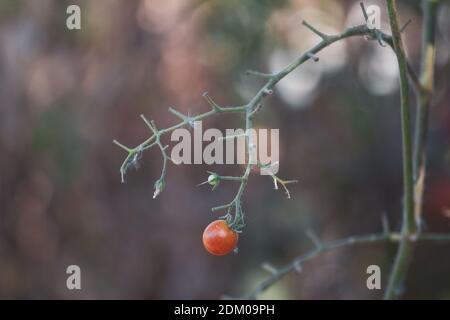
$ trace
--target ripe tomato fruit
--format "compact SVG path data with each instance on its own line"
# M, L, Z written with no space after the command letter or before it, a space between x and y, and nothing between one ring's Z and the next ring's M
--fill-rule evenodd
M234 250L237 244L238 240L238 235L235 231L230 228L225 220L215 220L208 225L205 229L203 233L203 242L204 246L208 252L214 255L218 256L222 256L227 254Z

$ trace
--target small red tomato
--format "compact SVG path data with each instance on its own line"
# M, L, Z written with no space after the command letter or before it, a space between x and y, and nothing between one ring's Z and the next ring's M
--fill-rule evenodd
M234 250L237 244L238 239L238 235L235 231L230 228L225 220L217 220L210 223L205 229L203 233L203 242L204 246L208 252L214 255L221 256L225 255Z

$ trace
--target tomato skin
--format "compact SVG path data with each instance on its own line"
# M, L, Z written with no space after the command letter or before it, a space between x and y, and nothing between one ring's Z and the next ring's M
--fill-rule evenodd
M217 256L221 256L225 255L229 253L235 249L238 241L238 235L235 231L230 228L225 220L215 220L208 225L205 229L203 233L203 243L206 250L210 253Z

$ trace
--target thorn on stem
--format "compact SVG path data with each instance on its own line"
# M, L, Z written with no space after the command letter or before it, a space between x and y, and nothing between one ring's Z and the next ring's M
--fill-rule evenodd
M274 174L273 173L269 173L273 180L275 190L278 190L278 183L280 183L284 189L286 193L288 199L290 199L291 198L289 190L286 185L289 184L296 183L299 181L297 180L283 180L278 177Z
M244 134L227 135L223 137L219 137L218 140L221 141L232 139L242 138L243 137L247 137L247 133L242 133Z
M209 95L208 92L204 92L202 95L207 102L211 107L212 109L216 111L220 111L221 109L221 107L216 103L214 101Z
M381 32L379 30L375 30L378 43L381 45L379 46L386 47L386 43L385 45L383 41L383 36Z
M119 142L117 140L113 140L113 143L120 147L126 151L130 153L132 150Z
M273 90L271 89L265 88L263 91L263 96L269 96L273 95Z
M321 32L307 22L308 21L303 20L302 23L302 24L314 33L320 37L324 40L327 40L329 36Z
M319 238L314 232L314 231L310 229L306 231L306 234L314 244L318 250L322 248L322 244Z
M262 104L257 104L257 106L250 112L249 117L251 117L261 110L262 108Z
M294 261L294 264L293 264L295 272L299 274L302 272L302 266L300 261Z
M412 21L411 17L409 20L408 18L408 21L401 27L399 31L400 31L401 34L408 26Z
M263 269L268 272L274 275L276 275L278 273L277 269L270 264L266 262L261 265L262 269Z
M140 116L145 123L154 134L156 136L158 136L158 132L156 128L155 124L153 120L149 121L142 113Z
M382 229L384 234L389 234L390 232L389 222L387 216L386 212L383 212L381 217L382 221Z
M360 6L365 20L367 23L368 19L368 15L363 2L360 2Z
M185 122L188 123L189 121L189 117L183 114L172 107L169 107L168 111L181 119Z
M278 190L278 183L276 178L275 177L274 175L273 177L274 189L277 190Z
M214 212L217 211L229 208L233 206L235 206L233 205L235 204L233 200L231 203L227 204L212 208L211 210Z
M275 75L272 75L274 74L264 73L252 70L246 70L245 74L247 75L251 75L260 77L265 78L271 78Z
M320 61L319 60L319 58L312 53L311 52L307 52L306 55L311 59L316 62Z

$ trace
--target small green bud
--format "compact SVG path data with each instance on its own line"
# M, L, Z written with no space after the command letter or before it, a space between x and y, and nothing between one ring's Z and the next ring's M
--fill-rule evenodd
M209 175L208 180L208 184L210 184L212 186L216 186L220 181L220 179L218 175L213 173L214 174Z
M160 179L156 181L154 185L155 190L153 195L153 199L154 199L161 193L165 186L165 181L162 179Z
M212 190L214 190L219 184L221 179L220 176L213 172L208 171L209 175L207 180L199 184L198 186L206 184L208 184L212 186Z

